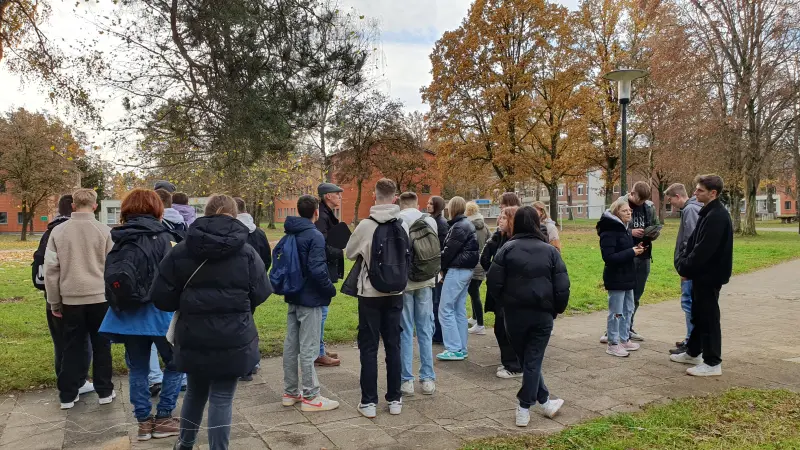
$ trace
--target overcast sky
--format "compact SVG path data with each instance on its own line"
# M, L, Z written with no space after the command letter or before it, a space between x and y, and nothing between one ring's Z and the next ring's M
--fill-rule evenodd
M394 0L340 0L343 6L353 8L368 18L377 19L381 32L383 88L388 94L403 101L408 110L427 110L421 101L419 89L431 81L429 55L435 42L445 31L457 28L466 14L472 0L406 0L401 2ZM7 111L11 108L22 107L33 110L54 111L46 96L37 85L23 86L18 77L9 73L5 66L0 62L0 111ZM85 21L72 13L72 2L53 0L54 12L49 24L44 28L52 38L63 38L68 44L86 25ZM120 105L111 105L106 111L105 120L111 122L121 110ZM579 0L558 0L570 8L575 8ZM109 0L100 5L88 7L103 9L109 7Z

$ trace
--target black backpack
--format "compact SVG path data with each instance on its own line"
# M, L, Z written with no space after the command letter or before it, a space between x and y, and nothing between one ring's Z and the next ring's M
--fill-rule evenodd
M146 251L137 241L125 241L119 247L116 243L106 258L104 276L107 300L110 307L116 311L121 311L135 309L150 301L147 295L155 276L156 268L159 262L153 251Z
M33 254L32 271L32 281L35 288L43 291L45 290L44 275L44 260L51 229L48 229L42 236L38 248Z
M186 236L188 228L184 222L175 223L167 220L163 218L162 222L171 233L175 237L177 242L181 242Z
M369 218L378 224L373 236L370 263L368 274L372 287L380 292L388 294L398 294L403 292L407 285L411 259L411 255L408 235L402 226L402 220L393 219L385 223L381 223L369 216Z

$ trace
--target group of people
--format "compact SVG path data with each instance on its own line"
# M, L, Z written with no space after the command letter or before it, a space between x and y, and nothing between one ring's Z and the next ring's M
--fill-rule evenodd
M367 418L376 418L378 402L378 349L382 338L386 355L387 401L389 414L402 414L403 397L415 395L417 379L423 395L436 393L433 344L440 340L444 349L434 357L441 361L463 361L469 357L468 334L485 334L483 311L495 313L494 333L500 350L499 378L522 378L515 423L527 427L531 407L547 417L555 417L564 400L551 398L542 375L542 363L556 317L568 307L570 284L557 230L543 202L524 207L514 192L501 195L497 231L491 233L476 203L431 196L424 214L413 191L397 195L397 185L383 178L374 187L375 204L343 245L332 236L342 231L335 210L341 206L341 187L325 182L318 187L318 196L302 195L297 202L297 216L287 217L284 236L272 251L266 236L248 213L244 199L212 195L198 219L187 197L168 182L158 182L154 190L134 189L122 201L119 226L113 229L95 220L96 192L84 188L59 200L59 215L49 226L34 257L33 282L45 291L48 324L53 338L61 408L72 408L80 395L96 390L101 405L113 402L111 342L124 344L130 391L140 440L178 436L174 449L193 449L207 402L210 449L228 448L234 394L239 380L250 380L260 361L254 312L273 292L282 295L288 305L283 357L284 381L283 406L299 405L304 412L329 411L340 403L322 396L315 366L339 366L339 356L325 349L324 326L337 281L343 279L342 292L357 298L361 399L357 410ZM673 185L664 193L668 202L683 211L674 261L682 280L682 306L686 314L687 335L672 352L671 360L692 365L690 375L721 375L721 341L718 300L720 288L731 277L732 233L729 215L718 199L723 187L719 176L698 177L695 197L689 198L683 185ZM628 356L644 338L633 330L633 319L649 273L652 245L660 231L647 184L638 182L630 193L615 202L597 223L609 302L607 329L602 339L610 356ZM186 390L180 419L172 417L182 385ZM420 361L418 376L412 371L415 335ZM466 297L471 297L474 319L467 317ZM345 279L344 257L355 262ZM486 280L485 306L480 300L480 285ZM151 398L159 395L154 415ZM87 381L90 364L93 383Z
M680 210L680 223L674 255L674 266L681 279L681 305L685 314L686 334L669 353L673 362L693 365L686 372L693 376L721 376L721 335L719 297L721 287L729 281L732 271L733 233L730 215L719 199L724 187L722 179L714 174L697 177L694 196L689 197L685 186L678 183L671 185L664 193L665 200L674 208ZM650 270L652 255L652 242L659 237L660 228L650 196L652 191L647 183L638 182L627 196L619 197L603 215L596 226L604 264L603 281L608 294L608 311L607 328L600 343L607 343L607 354L617 357L628 357L630 353L639 349L644 338L633 329L633 322Z

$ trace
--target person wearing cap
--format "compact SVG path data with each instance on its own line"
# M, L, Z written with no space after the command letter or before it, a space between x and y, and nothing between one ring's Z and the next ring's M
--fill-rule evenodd
M163 189L171 194L175 192L176 190L176 186L172 183L168 181L164 180L160 180L155 183L153 190Z
M335 209L341 207L343 189L333 183L321 183L318 187L318 194L320 198L319 213L318 219L315 223L316 228L320 231L327 240L329 231L340 222L335 213ZM331 282L335 283L344 276L344 255L343 250L326 245L326 255L328 271ZM324 305L322 312L319 355L315 362L316 365L325 366L337 366L341 364L337 353L326 352L324 340L324 329L329 307Z

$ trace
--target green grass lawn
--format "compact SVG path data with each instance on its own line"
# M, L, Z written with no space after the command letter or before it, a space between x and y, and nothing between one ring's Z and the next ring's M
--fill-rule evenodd
M465 450L489 450L538 449L565 450L589 449L598 450L656 449L688 450L721 449L727 450L772 449L800 449L800 394L782 390L770 390L733 389L719 396L678 400L669 404L648 407L644 412L633 414L621 414L589 421L570 428L551 436L526 434L509 437L490 438L471 442L464 446Z
M13 246L13 239L4 236L0 241L6 248L0 246L0 392L54 384L55 378L52 368L52 348L45 318L44 301L41 292L33 288L30 281L29 254L36 245L25 244ZM570 275L572 286L569 313L606 309L606 294L602 285L602 261L598 245L598 239L589 220L566 227L562 235L563 253ZM797 257L800 253L800 237L793 233L763 233L756 238L737 238L735 242L734 272L741 273L766 267ZM654 247L654 258L651 275L643 300L646 304L679 297L679 279L672 266L677 223L670 221ZM256 313L255 317L261 339L261 348L264 355L278 355L282 350L287 306L279 296L272 296ZM357 301L353 298L340 294L333 299L326 327L326 341L346 344L355 340L357 325ZM119 372L124 371L121 345L114 345L114 365ZM266 231L273 245L282 234L282 229ZM487 314L485 318L486 325L493 326L494 314ZM11 248L25 250L20 252L3 252ZM3 259L3 254L13 254L13 259ZM352 265L348 261L346 270Z

